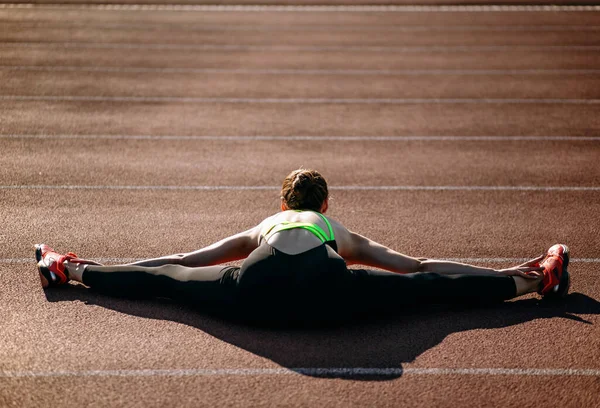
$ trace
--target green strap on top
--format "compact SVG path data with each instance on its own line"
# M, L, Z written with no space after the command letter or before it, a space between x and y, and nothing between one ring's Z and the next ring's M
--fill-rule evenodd
M327 218L320 213L314 212L321 217L328 227L328 234L319 225L311 223L283 221L274 225L267 229L263 235L266 242L271 236L280 231L298 228L308 230L321 240L321 242L332 241L335 239L333 229ZM295 210L298 212L302 212L302 210Z

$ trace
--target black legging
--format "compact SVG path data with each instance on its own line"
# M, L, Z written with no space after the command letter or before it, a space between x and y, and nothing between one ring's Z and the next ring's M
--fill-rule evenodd
M179 301L201 305L210 310L230 313L235 317L256 322L319 322L351 318L355 315L371 312L394 312L407 305L427 303L466 303L496 302L516 297L516 285L510 276L441 275L436 273L401 274L363 269L348 269L345 262L332 248L325 244L301 254L288 255L263 242L243 263L241 267L227 266L215 266L191 268L172 264L156 267L134 266L102 266L88 265L83 274L83 283L97 290L114 295L140 297L164 297Z

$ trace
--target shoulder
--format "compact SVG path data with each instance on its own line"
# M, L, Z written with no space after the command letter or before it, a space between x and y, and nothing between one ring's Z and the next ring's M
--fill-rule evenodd
M367 238L357 233L350 230L338 221L328 217L329 220L334 230L336 243L338 248L337 252L349 265L355 263L361 252L365 246L369 246L371 241Z
M352 232L347 229L341 222L328 216L326 216L331 225L334 232L336 244L337 244L340 255L346 248L348 248L352 238Z
M266 230L271 228L277 221L277 219L282 213L283 212L278 212L264 219L256 226L251 230L256 238L260 239L260 238Z
M330 223L334 229L334 232L338 232L336 231L340 230L340 232L345 231L347 231L346 227L340 222L337 220L327 215L323 214Z
M271 224L276 221L277 218L281 216L282 212L278 212L264 219L258 224L256 228L260 229L259 230Z

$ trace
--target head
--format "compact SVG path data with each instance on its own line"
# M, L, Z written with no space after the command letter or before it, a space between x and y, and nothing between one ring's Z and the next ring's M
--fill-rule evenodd
M284 180L281 191L281 207L282 211L289 210L311 210L326 213L328 206L328 190L327 183L323 176L315 170L305 169L301 168L291 172Z

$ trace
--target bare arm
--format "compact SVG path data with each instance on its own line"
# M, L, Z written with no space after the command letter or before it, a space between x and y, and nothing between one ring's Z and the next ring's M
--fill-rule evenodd
M419 272L431 272L448 275L460 274L473 275L492 275L520 276L529 279L534 279L545 269L539 266L539 261L544 257L542 256L514 267L503 269L497 269L474 266L469 264L447 261L420 258L420 263Z
M431 272L446 275L460 274L473 275L496 275L521 276L527 278L535 279L536 273L542 270L537 264L543 257L537 258L516 267L498 270L490 268L480 267L462 263L422 258L413 258L397 252L358 234L348 231L343 238L345 250L340 255L350 264L357 263L382 269L401 274L423 272Z
M495 269L475 266L457 262L421 258L419 272L432 272L447 275L462 274L475 275L473 274L482 275L500 275L499 271Z
M188 253L172 255L154 259L145 260L133 263L132 265L145 266L159 266L167 264L178 264L190 267L208 266L237 260L245 258L258 246L258 238L260 231L259 226L223 239L207 247Z
M340 242L340 255L345 259L348 264L359 264L371 266L398 273L409 273L418 272L421 262L419 259L410 257L397 252L387 247L356 233L348 231L341 234L337 234L337 238Z

